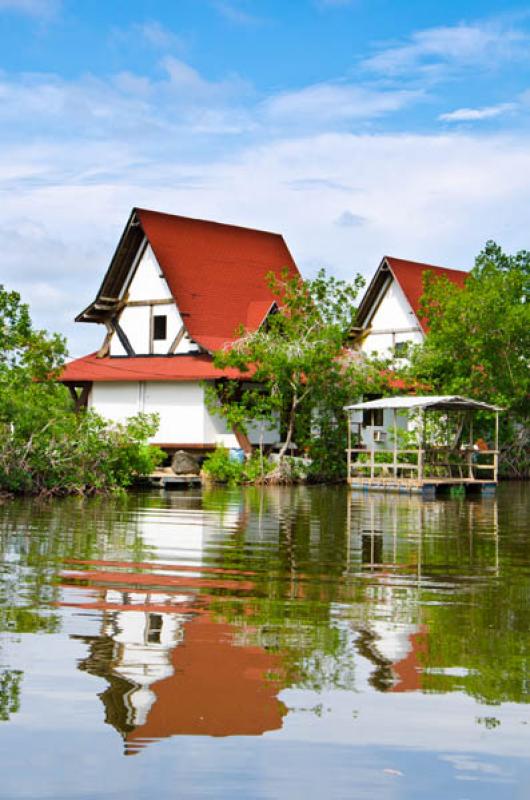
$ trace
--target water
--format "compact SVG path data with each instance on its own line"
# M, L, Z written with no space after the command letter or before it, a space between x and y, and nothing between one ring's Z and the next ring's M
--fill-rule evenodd
M501 485L497 499L433 501L349 494L345 488L245 489L139 494L122 499L67 500L45 504L21 500L0 506L0 798L364 798L440 800L527 798L530 793L530 493L528 484Z

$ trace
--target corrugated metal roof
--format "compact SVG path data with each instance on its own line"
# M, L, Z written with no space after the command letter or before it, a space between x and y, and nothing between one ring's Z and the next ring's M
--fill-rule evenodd
M490 404L459 396L454 395L442 396L399 396L383 398L351 405L344 407L348 411L356 410L387 409L399 409L430 408L434 410L473 409L495 411L501 411L501 408Z

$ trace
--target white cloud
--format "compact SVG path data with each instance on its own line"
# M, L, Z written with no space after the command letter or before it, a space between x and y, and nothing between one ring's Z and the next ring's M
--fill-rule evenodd
M102 335L96 326L73 325L71 321L97 289L131 207L136 205L283 232L301 268L311 273L321 264L346 278L358 270L371 274L384 252L456 267L468 267L487 238L497 238L509 251L527 246L527 210L530 205L530 143L527 134L497 136L448 133L441 135L322 133L345 119L362 120L396 110L417 99L409 93L383 92L347 84L323 84L258 102L250 89L236 77L210 81L183 61L164 59L162 76L156 81L125 72L105 82L88 77L71 82L52 76L34 75L0 79L0 197L5 197L0 232L3 253L0 280L31 300L38 324L68 333L74 354L94 349Z
M39 18L47 18L53 16L59 9L61 5L61 0L0 0L0 12L3 10L20 13Z
M397 75L419 70L425 73L436 74L446 67L471 67L481 64L492 68L502 61L517 58L528 58L529 37L520 31L497 24L487 23L463 24L438 27L415 32L407 41L382 47L376 54L364 60L361 65L367 70L385 75Z
M121 46L129 50L144 45L156 51L176 52L183 52L186 48L186 42L184 38L163 25L158 20L148 20L140 23L135 23L128 27L124 28L115 28L111 31L110 38L111 44Z
M346 210L335 220L335 224L341 227L356 227L364 225L368 220L363 215L355 214L348 210Z
M274 120L289 120L306 124L310 119L319 123L352 119L365 119L377 117L402 108L421 98L422 92L409 90L381 91L350 84L338 83L323 83L306 87L297 91L284 92L268 99L262 107L266 116Z
M182 40L171 31L163 26L157 21L148 21L137 26L139 32L143 37L147 43L151 44L154 48L169 49L182 46Z
M463 108L457 109L451 112L444 113L439 115L438 119L449 122L467 122L480 121L505 115L515 110L518 106L514 103L503 103L497 105L478 108Z
M228 2L225 0L216 0L213 5L220 15L233 24L244 26L253 26L260 25L264 23L263 19L249 12L236 2Z
M344 7L353 5L357 5L358 0L316 0L316 5L321 8L325 8Z

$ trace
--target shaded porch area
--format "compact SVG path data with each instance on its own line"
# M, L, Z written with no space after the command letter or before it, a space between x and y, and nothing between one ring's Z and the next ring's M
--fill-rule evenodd
M490 404L458 396L403 396L377 399L345 407L348 429L347 466L347 481L352 488L380 491L409 492L430 495L443 491L479 491L483 493L494 493L498 480L499 431L499 408ZM492 420L488 437L475 437L475 417L478 412L486 413ZM387 421L390 413L391 424L382 424L383 412Z

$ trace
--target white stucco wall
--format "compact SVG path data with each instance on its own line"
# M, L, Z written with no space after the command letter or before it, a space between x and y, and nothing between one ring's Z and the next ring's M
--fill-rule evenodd
M182 327L183 321L151 247L147 246L130 281L126 294L129 302L141 302L167 300L172 302L149 306L126 306L119 317L119 323L130 342L136 355L158 354L162 355L167 354L177 334ZM164 340L151 340L151 315L165 315L167 319L167 334ZM181 353L198 351L198 347L185 335L174 352ZM125 356L126 353L117 335L115 333L111 339L110 356Z
M134 301L171 299L172 296L166 281L159 266L156 258L149 244L145 250L142 257L139 262L135 272L126 290L129 300Z
M384 357L390 356L396 343L403 342L421 343L423 336L416 317L400 286L392 279L372 318L367 320L367 326L372 330L363 341L362 350L368 354Z
M204 403L204 390L198 382L116 382L94 383L90 394L89 405L105 417L118 422L122 422L141 411L148 413L159 413L160 423L158 431L152 439L153 443L176 444L221 444L230 448L239 446L235 435L229 431L221 418L210 414ZM271 444L278 441L280 433L276 430L264 432L263 444ZM253 444L259 444L259 426L254 426L249 437Z

